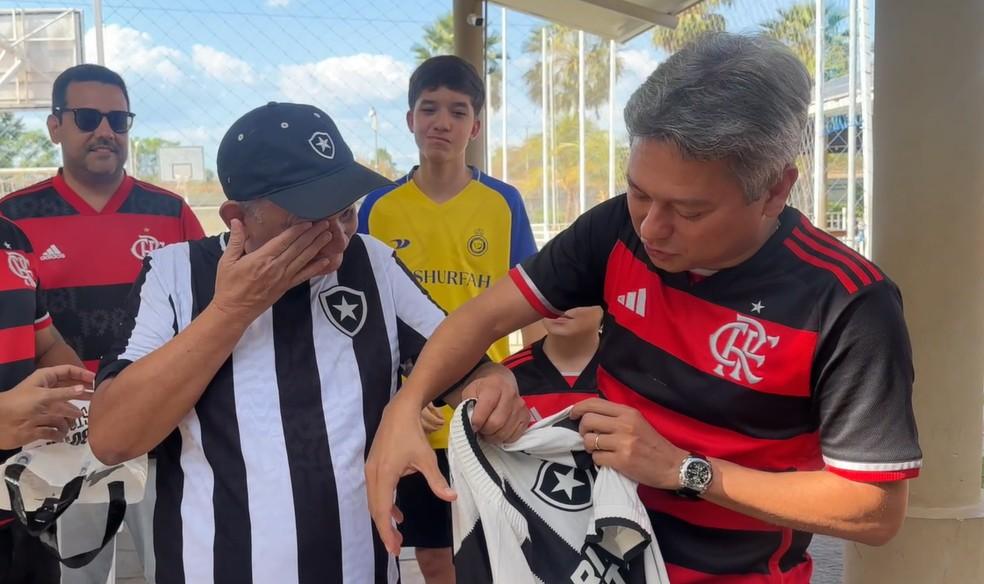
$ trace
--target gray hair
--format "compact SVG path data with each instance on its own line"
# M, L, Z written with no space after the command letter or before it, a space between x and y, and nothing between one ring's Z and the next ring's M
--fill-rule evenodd
M632 95L624 111L625 122L631 140L650 139L673 143L686 158L694 160L728 160L749 201L755 201L780 178L785 167L793 162L802 149L810 97L811 79L805 67L787 47L778 41L761 36L716 33L704 36L683 48L663 62Z
M255 199L251 200L239 201L238 204L244 215L248 215L262 222L262 215L260 212L260 208L263 202L263 199Z

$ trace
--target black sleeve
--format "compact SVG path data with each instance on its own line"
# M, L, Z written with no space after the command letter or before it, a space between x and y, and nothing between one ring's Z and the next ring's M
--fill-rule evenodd
M556 316L573 307L601 305L603 300L605 270L608 258L622 231L631 228L625 194L598 205L582 215L570 226L555 237L538 253L525 261L511 272L510 276L533 307L547 317Z
M161 279L158 263L164 263L164 256L150 255L144 259L142 269L128 295L125 307L126 317L119 327L111 349L102 359L96 379L96 387L107 379L117 375L133 362L161 347L178 333L177 316L173 302Z
M922 459L912 405L912 388L914 376L911 347L902 309L901 295L895 285L886 280L862 289L844 301L839 309L832 311L830 322L821 329L821 337L814 366L815 398L819 415L822 452L828 471L859 481L878 482L911 478L918 474Z
M37 283L36 289L35 312L34 318L36 327L41 326L42 328L48 324L47 321L50 317L47 305L46 295L38 277L39 271L32 259L32 268L34 272Z

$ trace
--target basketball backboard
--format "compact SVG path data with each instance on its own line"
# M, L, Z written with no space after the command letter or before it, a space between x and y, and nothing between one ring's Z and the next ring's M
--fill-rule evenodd
M51 86L57 75L67 68L83 62L82 12L76 9L41 9L35 10L9 9L0 11L0 109L46 109L51 107Z
M179 146L177 147L161 147L158 152L158 158L160 165L160 177L162 181L169 182L205 181L204 154L202 146Z

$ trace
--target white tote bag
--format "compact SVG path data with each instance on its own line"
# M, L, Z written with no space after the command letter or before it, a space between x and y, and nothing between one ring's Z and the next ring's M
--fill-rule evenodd
M75 421L64 441L55 443L40 441L27 445L0 465L0 475L4 483L0 490L0 509L11 510L30 534L39 538L68 567L76 568L88 564L115 535L123 520L127 504L137 502L143 498L147 472L147 459L145 455L119 465L107 466L96 459L87 443L88 427L88 401L72 402L83 411L83 416ZM106 530L101 544L98 548L63 559L58 553L56 521L73 502L86 503L108 503Z

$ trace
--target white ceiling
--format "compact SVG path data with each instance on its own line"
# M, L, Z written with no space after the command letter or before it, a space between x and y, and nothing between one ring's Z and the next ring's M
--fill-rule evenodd
M625 42L655 26L675 27L677 23L677 15L703 0L494 0L496 4L539 17L573 28L582 30L609 39Z

